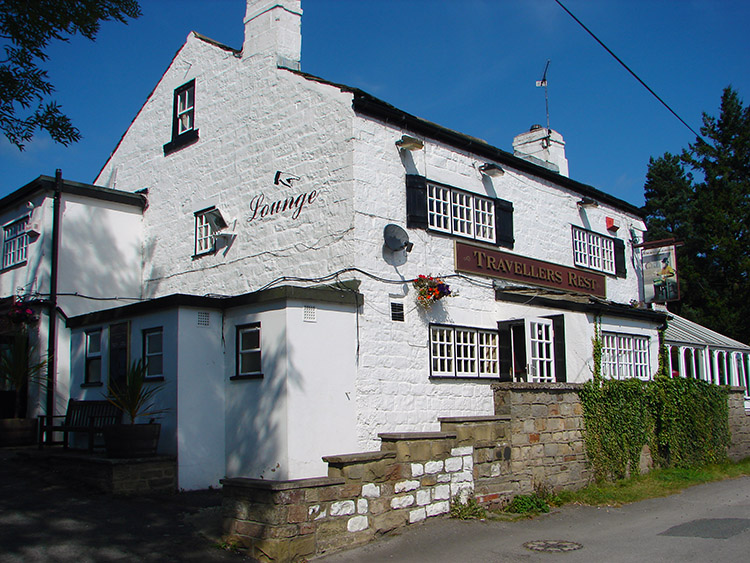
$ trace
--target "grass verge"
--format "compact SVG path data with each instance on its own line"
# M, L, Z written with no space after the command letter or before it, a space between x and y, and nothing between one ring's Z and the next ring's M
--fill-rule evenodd
M562 491L557 495L562 504L573 503L591 505L617 506L647 499L666 496L679 492L688 487L709 482L750 475L750 457L739 462L714 465L693 469L657 469L646 474L614 482L595 483L577 491Z

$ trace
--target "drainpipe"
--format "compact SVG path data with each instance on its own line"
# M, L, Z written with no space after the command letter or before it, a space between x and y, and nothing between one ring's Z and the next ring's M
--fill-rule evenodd
M48 339L47 388L46 407L47 417L53 417L55 409L55 389L57 365L56 351L57 331L57 310L58 302L57 297L58 263L60 233L61 211L62 177L61 169L56 169L53 205L52 242L50 272L51 276L50 283L50 291L48 309L49 322ZM52 443L52 432L47 432L47 442ZM51 424L51 418L47 422Z

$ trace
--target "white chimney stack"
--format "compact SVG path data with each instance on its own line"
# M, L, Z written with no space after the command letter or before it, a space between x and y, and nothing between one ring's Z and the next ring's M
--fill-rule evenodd
M299 69L301 58L301 19L302 15L301 0L247 0L246 16L244 20L245 32L243 48L243 57L251 57L257 55L274 56L277 64L291 68Z
M513 148L515 156L542 166L558 173L563 176L569 177L568 162L565 156L565 143L562 136L554 130L545 128L540 125L533 125L530 130L515 137L513 141Z

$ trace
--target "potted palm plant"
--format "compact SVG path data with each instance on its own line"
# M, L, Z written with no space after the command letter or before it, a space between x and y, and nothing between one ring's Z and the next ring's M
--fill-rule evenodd
M26 417L27 398L29 383L35 383L44 389L46 367L48 362L47 358L37 362L37 347L30 343L28 331L23 327L18 329L0 353L0 381L4 387L13 393L12 417L0 419L0 445L26 445L33 444L36 438L37 419Z
M139 423L135 421L164 413L166 409L157 408L155 398L164 386L164 382L148 382L147 377L147 365L139 359L131 363L127 370L124 380L111 383L108 387L109 394L106 399L125 414L130 422L105 427L103 431L107 457L121 458L149 457L155 455L157 450L161 426L152 418L148 423Z

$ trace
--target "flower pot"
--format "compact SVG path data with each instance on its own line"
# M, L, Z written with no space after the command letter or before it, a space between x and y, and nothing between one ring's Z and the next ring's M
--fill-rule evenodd
M10 418L6 419L0 419L0 446L22 446L35 444L37 439L37 419L15 418Z
M111 458L131 458L150 457L156 455L159 439L161 424L155 423L148 424L123 424L108 426L103 429L106 455Z

